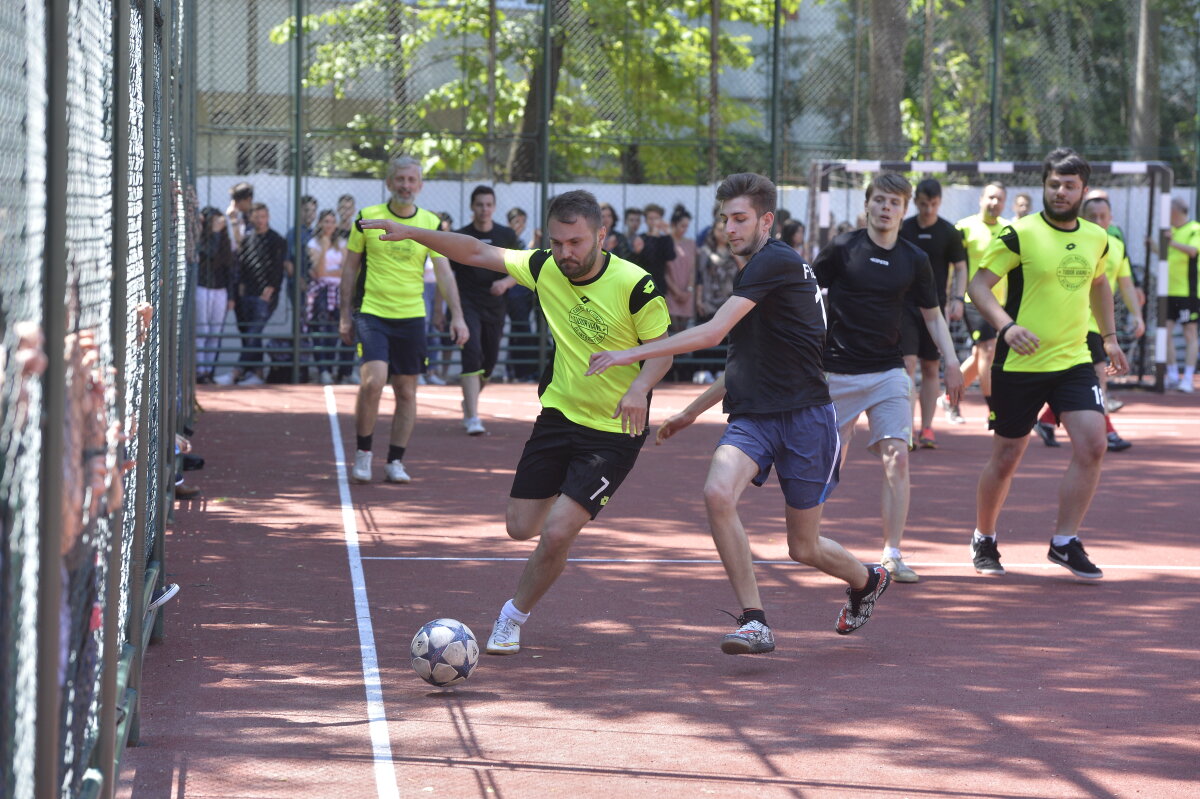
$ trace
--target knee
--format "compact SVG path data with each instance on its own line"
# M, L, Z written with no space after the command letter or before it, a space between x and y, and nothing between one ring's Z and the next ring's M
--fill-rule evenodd
M543 553L553 559L565 559L578 531L574 530L564 530L551 527L542 531L538 547L543 550Z
M382 395L383 387L386 381L380 375L376 374L374 370L364 369L360 377L360 391L369 397L377 398Z
M1073 443L1073 455L1080 463L1089 468L1099 468L1107 449L1107 438L1102 434L1098 436L1089 436L1087 440L1081 442L1077 445Z
M704 486L703 495L706 509L710 514L727 512L737 506L732 490L727 486L709 480Z
M816 562L817 548L816 542L805 539L789 541L789 557L796 562L806 565L812 565Z
M885 471L889 477L897 478L907 476L909 464L909 454L907 444L896 439L888 439L880 445L880 455Z

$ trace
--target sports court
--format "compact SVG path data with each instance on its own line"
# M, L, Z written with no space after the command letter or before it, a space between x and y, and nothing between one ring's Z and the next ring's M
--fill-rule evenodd
M434 690L409 670L408 643L421 623L440 616L457 617L485 638L533 543L510 541L503 531L503 508L514 466L538 406L534 386L496 384L481 400L489 435L475 439L462 434L457 387L421 387L419 419L407 459L414 483L349 485L344 481L355 387L200 388L204 499L181 504L167 536L167 575L184 589L166 614L165 642L148 650L140 746L126 752L118 795L135 799L199 797L699 797L1200 797L1196 678L1200 670L1194 505L1185 498L1200 476L1200 419L1185 397L1128 391L1115 423L1134 448L1105 458L1103 482L1084 524L1084 540L1106 578L1087 585L1045 560L1056 485L1070 453L1032 440L1000 522L1007 577L978 577L967 554L975 481L989 443L977 392L964 402L967 426L939 425L940 449L912 454L913 500L904 552L923 580L889 588L866 628L842 638L831 629L844 595L834 580L786 560L778 485L748 490L741 505L778 647L771 655L731 657L717 648L734 600L706 531L699 490L724 417L714 411L663 447L649 445L614 501L578 539L567 569L528 622L519 656L485 657L467 683ZM864 450L855 450L825 511L825 531L862 559L878 559L879 468ZM700 387L669 384L655 393L651 423L684 406Z

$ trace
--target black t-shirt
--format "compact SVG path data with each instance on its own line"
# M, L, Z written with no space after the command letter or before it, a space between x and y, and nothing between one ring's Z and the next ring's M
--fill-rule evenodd
M506 311L506 300L504 295L494 296L490 293L491 285L506 276L494 270L449 261L455 276L460 298L463 303L470 303L473 307L492 316L503 317ZM524 249L514 230L502 225L494 224L491 230L486 232L480 231L471 223L455 231L475 238L485 243L507 249Z
M865 228L840 235L820 251L813 265L820 287L828 288L829 332L824 352L824 366L827 371L846 374L864 374L902 367L903 360L899 345L901 320L907 294L912 288L918 308L935 308L939 306L928 257L920 248L901 238L891 250L882 249L871 240Z
M287 257L288 249L286 240L271 228L261 235L252 229L244 238L239 253L241 296L245 297L260 296L268 286L274 289L270 304L272 310L277 306L280 288L284 278L284 263Z
M968 259L960 231L945 219L938 217L933 225L928 228L921 228L916 215L903 221L900 230L900 237L915 244L923 250L929 258L940 308L946 306L950 265ZM916 304L916 298L910 293L908 300L912 304Z
M673 237L669 235L658 235L640 234L644 245L641 253L632 255L630 260L645 269L651 276L657 288L661 291L666 292L666 275L667 263L676 257L675 244Z
M735 276L732 295L752 300L756 305L730 331L725 375L726 391L722 410L727 414L772 413L828 404L830 397L822 368L821 355L826 333L825 311L813 270L792 248L775 239L769 240Z

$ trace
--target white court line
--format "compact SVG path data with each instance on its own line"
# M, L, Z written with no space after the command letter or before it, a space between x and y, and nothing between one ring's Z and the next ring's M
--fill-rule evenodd
M375 780L379 799L399 799L399 795L379 672L379 666L365 582L355 517L349 489L343 443L337 419L337 410L332 386L325 386L325 396L336 467L342 518L351 577L359 638L370 735L373 753Z
M720 565L721 561L716 559L650 559L628 558L569 558L567 562L580 563L609 564L613 563L644 564ZM508 557L445 557L423 556L362 556L360 560L379 561L432 561L455 562L525 562L528 558ZM1102 564L1102 569L1114 569L1156 571L1191 571L1200 572L1200 566L1156 565L1120 565ZM930 568L966 568L970 566L965 562L930 562L906 561L910 566ZM1042 568L1049 569L1062 568L1054 564L1048 563L1016 564L1004 563L1007 568ZM753 560L755 565L796 565L795 561L787 560Z

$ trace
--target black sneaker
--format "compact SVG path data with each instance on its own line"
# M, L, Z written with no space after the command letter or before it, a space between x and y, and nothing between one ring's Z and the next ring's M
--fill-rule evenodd
M1117 452L1125 450L1131 447L1132 443L1123 439L1114 431L1107 434L1107 450L1111 452Z
M996 542L994 538L973 538L971 544L971 553L974 566L978 573L989 575L1003 575L1007 573L1000 562L1000 556Z
M156 609L160 607L172 598L179 592L180 588L177 583L170 583L156 589L147 608L148 612Z
M1055 429L1054 425L1044 422L1039 421L1035 423L1034 429L1041 438L1047 447L1061 447L1060 443L1056 441Z
M1049 561L1062 566L1078 577L1089 579L1099 579L1103 577L1103 572L1091 562L1079 538L1073 538L1061 548L1051 544L1047 556Z

